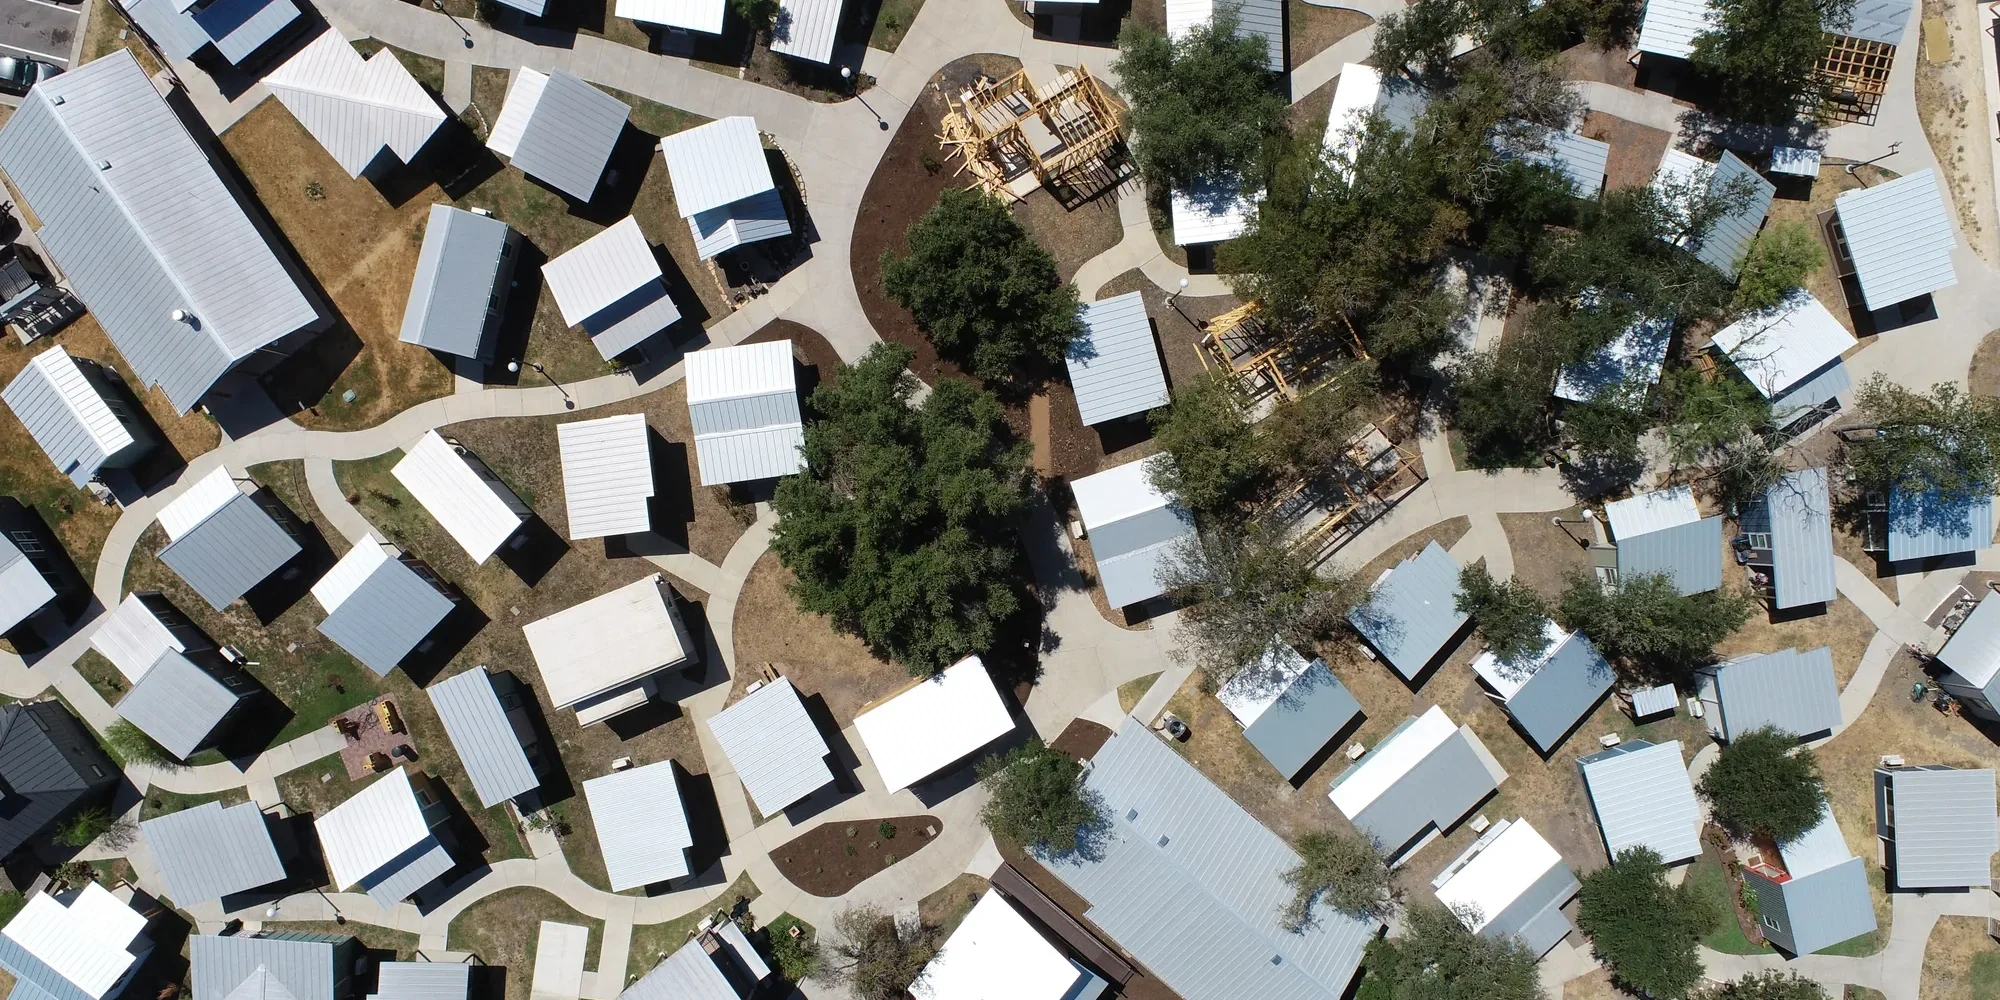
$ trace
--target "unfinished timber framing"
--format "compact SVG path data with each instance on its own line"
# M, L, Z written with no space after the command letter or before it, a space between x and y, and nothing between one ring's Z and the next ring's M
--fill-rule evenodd
M1368 525L1380 518L1427 479L1419 454L1393 441L1373 423L1364 426L1345 442L1344 457L1320 479L1301 482L1271 505L1267 513L1283 524L1292 524L1291 545L1317 563L1330 557Z
M1338 370L1333 351L1307 349L1298 338L1275 331L1258 318L1260 306L1253 301L1208 320L1197 349L1204 368L1222 373L1253 406L1278 399L1293 400L1330 379Z
M971 173L974 186L1004 200L1018 200L1040 185L1065 205L1071 208L1122 182L1132 171L1123 151L1122 108L1085 67L1065 71L1045 87L1037 89L1024 68L996 81L983 76L957 98L944 94L948 107L938 139L947 153L961 158L960 173Z
M1891 44L1848 36L1827 35L1829 47L1818 63L1817 74L1825 95L1817 110L1828 122L1874 124L1885 92L1896 47Z

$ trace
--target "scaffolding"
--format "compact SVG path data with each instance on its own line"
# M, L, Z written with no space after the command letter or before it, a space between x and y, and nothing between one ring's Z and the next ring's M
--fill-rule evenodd
M1817 77L1824 95L1817 110L1828 122L1874 124L1885 92L1896 47L1888 43L1841 35L1828 35L1829 48L1817 64Z
M1392 441L1373 423L1365 425L1344 443L1344 455L1325 477L1299 482L1265 512L1282 524L1294 525L1290 542L1295 549L1309 554L1315 562L1325 560L1372 522L1384 515L1426 479L1420 455Z
M947 109L938 138L947 155L956 154L962 160L960 172L972 174L975 187L1000 198L1017 200L1040 185L1070 208L1120 184L1132 171L1123 151L1122 108L1086 67L1065 71L1044 88L1036 88L1024 69L997 81L983 76L955 100L946 94Z
M1292 400L1324 383L1338 372L1333 352L1311 349L1298 337L1276 331L1259 319L1260 306L1253 301L1208 320L1196 349L1205 368L1227 377L1253 406L1267 401Z

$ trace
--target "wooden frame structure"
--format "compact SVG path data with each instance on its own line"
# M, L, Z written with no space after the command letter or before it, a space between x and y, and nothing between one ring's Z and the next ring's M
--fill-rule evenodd
M1300 520L1317 513L1317 519L1303 526L1290 541L1294 549L1308 553L1317 562L1328 557L1426 480L1419 454L1391 440L1373 423L1364 426L1345 442L1345 459L1329 471L1331 481L1307 481L1296 484L1288 493L1270 505L1266 513L1287 521Z
M1826 95L1816 110L1829 122L1874 124L1885 92L1896 48L1891 44L1848 36L1828 35L1829 50L1819 59L1816 75Z
M1132 170L1123 155L1123 108L1085 67L1065 71L1045 87L1036 88L1024 68L998 81L982 77L956 100L945 94L948 109L938 138L942 147L962 160L960 171L973 174L974 186L1003 199L1018 200L1036 186L1045 186L1064 204L1071 207L1121 183Z
M1222 373L1255 405L1275 396L1291 401L1335 375L1326 352L1303 351L1297 338L1275 332L1258 320L1259 305L1253 301L1208 320L1196 349L1205 368Z

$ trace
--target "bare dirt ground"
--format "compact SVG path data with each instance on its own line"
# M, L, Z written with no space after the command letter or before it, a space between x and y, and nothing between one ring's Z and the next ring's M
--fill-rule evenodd
M1011 207L1013 215L1032 238L1055 258L1058 275L1067 282L1085 262L1117 245L1123 234L1115 197L1108 194L1069 210L1044 189L1037 189Z
M1667 132L1598 111L1588 111L1583 119L1581 134L1608 142L1612 150L1607 166L1607 189L1649 185L1672 138Z
M2000 394L2000 331L1992 331L1983 337L1972 359L1967 379L1968 390L1973 394L1991 396Z
M1917 59L1916 97L1921 124L1947 181L1961 229L1973 250L1991 267L2000 259L2000 226L1996 226L1993 183L1992 146L1988 136L1983 62L1977 46L1994 44L1980 29L1985 4L1925 0L1922 11L1924 18L1944 18L1950 41L1949 62L1933 63L1923 45L1898 57Z
M765 553L753 567L737 600L735 637L738 667L732 701L757 677L762 664L771 662L782 676L788 677L804 698L822 697L838 728L845 728L862 709L898 691L913 680L901 665L876 657L860 639L836 630L826 617L801 613L787 589L793 577L773 553Z
M1538 513L1502 514L1499 517L1513 555L1514 577L1552 601L1559 597L1565 585L1565 574L1571 571L1590 572L1591 562L1588 551L1561 528L1549 522L1553 515L1572 521L1580 516L1580 508L1571 508L1561 511ZM1571 524L1566 528L1577 538L1588 538L1589 525Z

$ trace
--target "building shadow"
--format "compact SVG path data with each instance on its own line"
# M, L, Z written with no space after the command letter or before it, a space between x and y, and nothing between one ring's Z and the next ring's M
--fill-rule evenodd
M571 215L607 227L632 214L637 195L657 156L656 137L640 130L628 121L615 142L597 185L588 201L578 202L573 196L554 191L568 202Z
M386 186L378 184L386 200L398 207L422 192L430 184L435 184L453 201L458 201L505 168L497 153L489 149L470 126L456 117L449 117L438 129L404 171L392 176Z
M288 532L302 549L294 557L241 596L261 625L268 625L309 593L311 587L338 561L318 525L299 517L288 509L267 487L259 486L255 494L260 506L275 506L286 512Z
M693 841L687 852L690 872L701 873L718 866L721 859L729 853L729 838L715 791L712 777L708 774L689 774L677 760L672 765L679 786Z
M515 535L497 551L497 556L526 586L533 587L546 576L569 550L569 544L537 514L526 519Z
M468 597L460 595L452 610L398 665L418 688L428 686L492 619Z
M243 712L213 748L241 772L246 772L258 756L269 748L295 716L294 712L274 694L260 685L251 708Z
M1039 6L1033 17L1035 38L1042 40L1102 47L1115 47L1123 20L1131 14L1132 6L1131 0L1110 0L1103 3L1090 5L1066 3Z
M943 802L978 783L977 763L990 756L1003 755L1022 745L1035 736L1034 727L1023 717L1015 713L1013 729L927 778L909 786L909 791L928 808L935 808Z
M647 430L648 444L653 469L654 495L648 502L649 520L656 535L687 551L690 544L690 527L695 518L693 490L687 444L668 440L650 425Z

